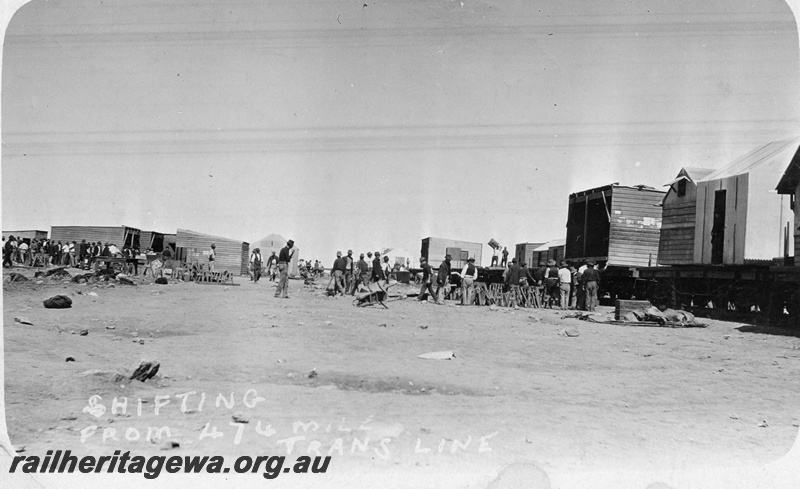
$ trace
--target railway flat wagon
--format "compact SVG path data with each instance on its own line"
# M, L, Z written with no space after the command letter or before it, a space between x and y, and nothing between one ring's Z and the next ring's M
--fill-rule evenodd
M601 269L601 294L608 294L611 299L644 296L646 289L636 290L639 267L654 265L657 259L662 221L662 203L665 193L646 186L622 186L617 183L571 194L569 198L565 252L565 260L576 263L593 259Z

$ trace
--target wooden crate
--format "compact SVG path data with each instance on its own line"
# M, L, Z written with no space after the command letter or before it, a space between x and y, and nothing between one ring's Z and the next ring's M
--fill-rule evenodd
M644 300L627 300L617 299L615 303L615 320L620 320L629 312L636 310L642 310L647 308L651 306L651 302Z

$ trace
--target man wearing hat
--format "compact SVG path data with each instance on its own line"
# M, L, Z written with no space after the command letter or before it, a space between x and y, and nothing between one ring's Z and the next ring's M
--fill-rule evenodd
M376 283L383 279L383 272L380 259L380 254L377 250L374 255L374 258L372 262L372 282Z
M342 251L337 251L336 255L337 257L334 263L331 271L334 284L334 294L344 295L345 291L344 277L346 262L342 255Z
M443 304L448 292L451 269L451 255L446 254L445 259L440 265L438 269L437 278L436 301L439 304ZM440 292L444 291L444 292L440 297Z
M581 277L585 291L586 311L594 312L595 308L598 304L598 299L597 295L598 291L598 286L600 279L599 271L595 267L595 262L592 260L588 260L586 264L587 266Z
M358 263L356 265L356 273L355 280L349 294L354 295L358 289L359 285L364 284L364 285L368 284L370 279L369 266L365 259L364 253L361 253Z
M475 260L474 256L468 259L467 265L461 270L462 284L462 298L461 305L472 305L473 301L474 287L474 283L477 279L478 274L477 267L474 266Z
M250 262L253 274L253 279L254 283L257 283L261 276L262 263L263 259L259 248L255 248L251 256Z
M511 286L520 284L521 273L521 269L517 262L517 258L512 258L511 263L508 267L504 274L504 292L508 292Z
M566 262L562 261L558 270L560 299L560 305L562 310L567 310L569 306L570 291L571 291L572 274L568 267Z
M215 244L211 242L209 256L208 258L209 262L209 271L213 272L214 270L215 272L215 261L216 257Z
M292 259L294 252L293 247L294 241L289 239L286 246L281 249L278 258L278 269L280 276L279 283L275 293L275 297L284 298L288 298L288 266Z
M545 275L545 288L547 297L543 303L543 307L552 307L554 303L559 301L560 297L560 289L559 285L560 283L557 264L553 259L547 261L547 269Z
M354 285L354 275L355 261L353 256L353 252L351 249L347 251L347 255L344 257L345 263L344 279L345 293L349 293Z
M432 269L425 258L426 257L420 257L420 266L422 269L422 284L419 295L418 300L421 301L427 301L427 297L428 293L435 298L435 295L432 286Z

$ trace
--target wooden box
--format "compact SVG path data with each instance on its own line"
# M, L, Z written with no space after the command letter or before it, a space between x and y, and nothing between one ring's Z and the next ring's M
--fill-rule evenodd
M644 300L627 300L617 299L615 303L615 320L620 320L629 312L636 310L641 310L646 309L651 306L651 302Z

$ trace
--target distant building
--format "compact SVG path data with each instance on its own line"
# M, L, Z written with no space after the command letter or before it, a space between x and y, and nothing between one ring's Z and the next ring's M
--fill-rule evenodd
M256 248L260 248L263 259L265 263L274 250L278 255L282 248L286 246L287 240L280 235L272 233L250 244L250 253ZM288 270L289 276L299 276L299 266L300 250L296 245L292 248L295 250Z
M451 265L454 269L463 267L467 262L468 258L476 258L476 264L480 265L482 254L482 243L468 242L442 238L429 237L422 239L421 252L421 256L426 258L428 262L433 268L437 268L444 260L446 254L451 254Z
M48 236L48 232L41 230L21 230L17 231L2 231L3 237L14 236L17 240L21 239L26 242L30 243L32 239L46 239Z
M537 243L522 243L516 244L514 257L517 259L518 263L524 262L529 265L534 264L534 256L535 250L545 244L544 242L539 242Z

